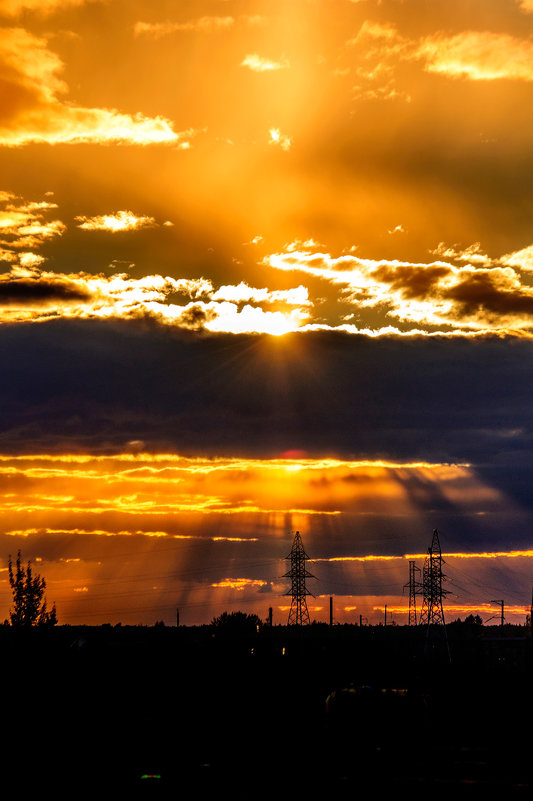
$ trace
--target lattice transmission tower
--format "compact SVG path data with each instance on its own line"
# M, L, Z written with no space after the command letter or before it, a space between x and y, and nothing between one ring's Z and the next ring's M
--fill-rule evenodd
M417 566L414 560L409 560L409 582L404 585L404 589L408 587L409 589L409 603L408 626L417 625L417 614L416 597L423 593L423 586L419 578L421 571Z
M438 530L434 529L432 543L428 551L422 573L423 599L423 605L419 620L420 625L426 624L427 628L425 651L427 657L437 658L443 646L447 661L451 664L451 655L447 635L443 607L443 599L449 592L443 588L443 582L447 579L442 570L443 561ZM438 643L439 639L441 643L440 649Z
M288 618L288 625L304 625L310 623L309 613L307 607L306 596L313 594L306 588L306 578L315 578L311 573L306 570L305 564L305 560L309 558L305 552L301 536L298 530L295 535L290 554L285 558L290 560L290 570L282 577L291 578L291 589L284 595L292 595L292 600Z
M445 627L445 623L442 599L450 592L442 588L446 577L442 571L443 562L438 530L434 529L432 543L428 551L422 573L423 605L419 620L420 624L440 624Z

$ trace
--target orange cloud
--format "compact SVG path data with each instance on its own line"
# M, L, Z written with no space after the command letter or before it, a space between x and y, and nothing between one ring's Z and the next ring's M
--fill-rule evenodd
M307 288L301 285L293 289L272 291L265 288L252 288L242 281L239 285L223 285L215 292L211 296L213 300L225 300L239 303L248 301L269 303L282 302L289 305L302 306L310 305Z
M529 331L533 329L533 288L521 282L519 274L511 267L480 267L470 264L459 267L443 261L429 263L416 263L393 260L362 259L352 255L345 255L335 258L328 253L290 249L289 252L273 254L266 258L265 262L276 269L305 272L344 287L344 302L362 308L386 310L386 315L405 323L436 326L448 325L458 330L496 331L513 329ZM453 252L453 256L466 260L470 254L472 261L486 260L475 245L469 254Z
M71 7L77 7L91 1L89 0L2 0L2 4L0 8L0 15L5 16L14 17L19 15L26 11L35 11L41 14L48 14L61 9ZM105 0L96 0L96 2L105 2Z
M271 128L269 131L269 144L274 145L280 146L282 150L288 151L290 148L292 143L291 138L284 134L282 134L278 128Z
M68 87L60 77L63 65L59 57L48 48L46 40L38 37L21 28L5 28L0 31L0 71L3 75L3 103L0 112L0 145L11 146L25 145L34 142L44 142L50 144L91 142L145 145L152 144L179 144L187 135L174 132L170 121L161 117L148 117L142 114L125 114L113 109L82 107L59 99L68 92Z
M58 206L54 203L49 201L35 202L24 202L19 198L8 193L3 193L0 202L4 204L4 208L0 210L0 244L14 250L5 250L2 260L10 262L15 262L25 267L30 267L42 263L43 257L30 252L18 252L23 248L37 248L47 240L61 236L67 228L61 220L47 220L47 213Z
M335 70L338 75L352 74L357 82L353 88L355 96L370 99L390 99L399 98L409 101L410 97L406 92L397 88L396 77L400 63L418 61L424 64L425 71L453 78L464 78L475 81L512 80L533 81L533 43L527 39L523 39L504 33L467 30L450 36L439 32L419 39L409 38L400 34L393 24L366 20L362 25L356 36L347 42L350 67ZM531 0L523 0L522 9L531 10Z
M241 66L247 67L253 71L258 72L266 72L289 68L290 64L288 60L284 58L280 61L276 61L265 58L254 53L246 55L241 63Z
M533 43L528 40L519 39L510 35L483 31L467 31L451 36L444 36L440 34L422 39L412 56L426 61L426 70L452 77L463 77L473 80L494 80L507 79L529 81L533 81Z
M500 258L500 262L510 267L529 272L533 272L533 245L530 245L522 249L505 255Z
M219 16L204 16L184 23L177 23L169 21L158 23L137 22L134 27L134 32L136 36L143 35L149 35L154 38L158 38L179 31L195 31L209 33L223 30L227 30L233 27L235 23L235 19L230 16L221 17Z
M125 210L121 210L112 214L93 216L95 217L78 216L74 219L79 223L78 227L85 230L108 231L112 233L124 231L130 231L150 227L155 227L157 224L154 218L146 216L137 216L133 212Z
M242 591L245 589L265 586L267 583L266 581L243 578L225 578L224 580L211 584L212 587L219 588L227 588Z
M0 322L36 322L56 317L87 319L150 317L165 325L173 325L188 329L204 329L215 332L284 334L297 329L307 320L310 302L304 287L287 290L273 291L248 288L243 284L236 287L225 286L216 292L210 281L203 279L175 279L168 276L151 275L135 279L124 273L109 275L81 273L62 274L39 269L37 262L28 257L28 267L14 266L9 273L0 275ZM188 296L193 300L182 305L168 302L167 297L176 293ZM283 309L266 310L250 303L282 305ZM103 219L96 222L97 230L110 230L110 223ZM117 222L131 225L130 231L139 226L134 222L143 218L128 219ZM242 306L245 294L249 302ZM88 224L93 226L95 218Z

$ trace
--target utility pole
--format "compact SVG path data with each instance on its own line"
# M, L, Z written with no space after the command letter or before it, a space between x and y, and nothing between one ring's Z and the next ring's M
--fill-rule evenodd
M423 605L419 620L420 625L427 624L427 633L426 646L427 648L430 637L435 632L435 626L441 626L449 661L451 661L449 646L447 638L442 599L449 593L442 585L446 578L442 571L443 562L438 529L433 531L432 543L428 551L422 573L423 599Z
M179 627L180 625L180 615L179 608L177 608L176 611L176 626Z
M333 626L333 598L334 597L330 596L329 601L329 623L330 627Z
M387 624L387 606L385 603L384 608L384 625L386 628Z
M500 605L501 609L500 622L501 630L503 633L504 622L505 618L504 613L504 600L502 599L500 600L491 600L491 603L494 603Z
M403 586L404 588L409 587L409 602L408 625L417 625L416 596L423 592L423 588L419 578L421 571L416 565L415 560L409 560L409 582Z
M271 607L269 607L268 622L268 624L271 628L273 624L273 608Z
M305 560L309 558L304 549L300 533L297 531L295 535L292 547L290 554L286 557L290 562L291 566L289 571L282 577L291 578L291 589L284 595L292 595L292 600L288 618L288 625L305 625L310 623L309 613L307 607L306 596L313 594L307 590L305 578L315 578L312 574L307 571L305 567Z

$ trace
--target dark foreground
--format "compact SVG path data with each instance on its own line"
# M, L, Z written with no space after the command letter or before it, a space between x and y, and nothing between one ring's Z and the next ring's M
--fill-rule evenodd
M206 799L221 794L236 799L363 799L397 791L431 793L433 798L481 799L497 792L503 798L530 798L533 787L531 757L531 641L522 629L507 629L503 640L497 630L450 632L451 667L439 637L427 648L423 632L407 628L310 626L302 630L276 627L258 633L222 633L202 628L72 627L17 632L6 626L0 629L2 655L3 721L2 776L16 784L22 798L46 789L55 797L179 798Z

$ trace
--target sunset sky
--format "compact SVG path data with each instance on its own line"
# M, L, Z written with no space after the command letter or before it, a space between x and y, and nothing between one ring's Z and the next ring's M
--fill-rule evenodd
M446 561L448 619L479 612L485 621L500 611L492 601L504 598L509 622L525 622L533 579L533 0L58 0L2 0L0 12L0 623L9 613L8 554L34 560L63 623L171 623L204 624L222 612L241 610L287 622L287 557L295 530L300 530L310 561L311 618L328 620L331 594L336 622L382 621L385 603L398 624L406 622L408 559L421 564L437 527Z

